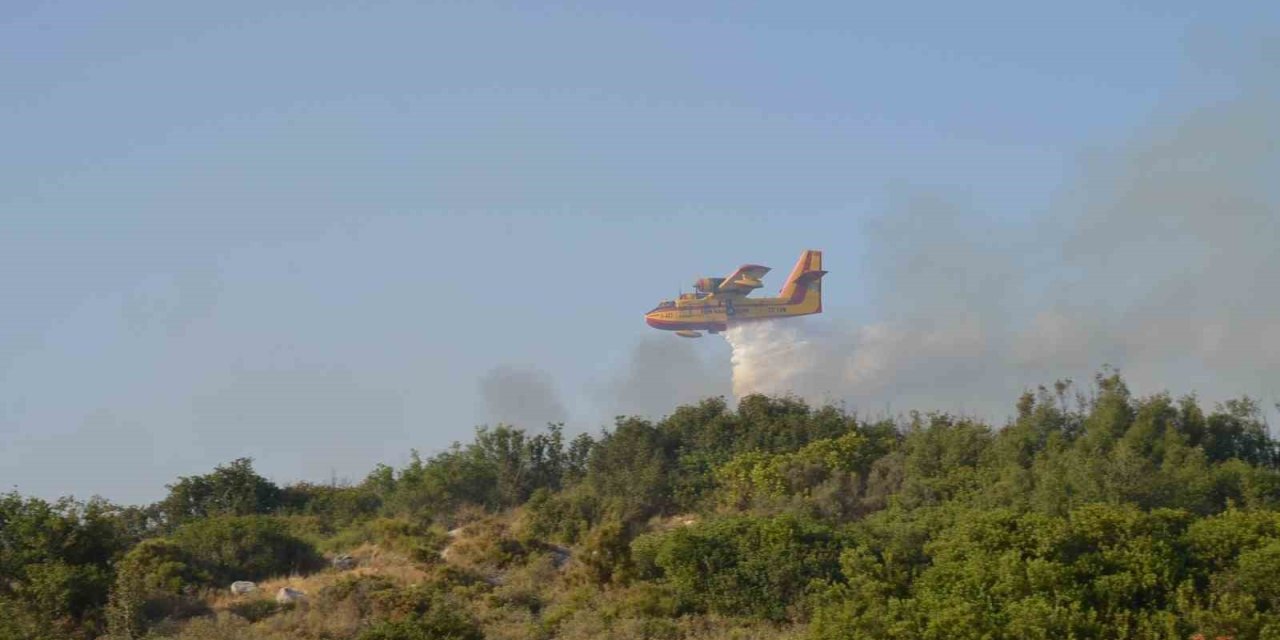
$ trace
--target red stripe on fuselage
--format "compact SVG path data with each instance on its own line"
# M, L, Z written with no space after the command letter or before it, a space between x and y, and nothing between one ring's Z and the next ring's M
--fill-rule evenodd
M651 317L646 317L646 323L652 327L663 330L713 330L722 331L726 329L726 323L695 321L665 320Z

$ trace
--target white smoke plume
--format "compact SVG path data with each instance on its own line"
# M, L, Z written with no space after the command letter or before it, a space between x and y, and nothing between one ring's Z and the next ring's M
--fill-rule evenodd
M828 316L744 324L725 332L732 352L734 395L792 393L813 401L844 400L860 411L947 409L998 420L1008 415L1021 390L1067 377L1083 381L1107 364L1119 368L1136 393L1197 391L1208 402L1247 394L1269 406L1280 399L1280 251L1280 121L1275 96L1257 93L1157 126L1120 146L1114 154L1093 160L1061 201L1037 222L1017 224L992 220L946 198L915 198L866 228L865 275L872 287L869 323L842 326ZM833 272L824 282L827 296L847 285Z
M797 324L767 320L732 324L723 335L732 348L733 394L739 398L754 393L774 395L811 391L808 387L815 381L820 384L825 377L813 375L822 370L820 345L822 341L806 334Z

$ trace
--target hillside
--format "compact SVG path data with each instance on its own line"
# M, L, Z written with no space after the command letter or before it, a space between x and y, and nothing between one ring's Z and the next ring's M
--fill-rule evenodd
M1192 396L1133 396L1119 375L1108 370L1081 390L1066 382L1024 393L1007 426L934 412L872 421L835 407L812 407L792 398L749 396L732 409L721 398L676 408L660 422L622 416L608 431L566 439L558 426L532 430L502 425L477 429L474 440L397 469L381 465L353 486L274 485L243 459L174 482L163 500L147 507L121 507L101 501L51 503L15 494L0 496L0 640L75 638L380 640L512 638L798 639L875 638L1280 638L1280 453L1255 402L1244 398L1205 408ZM306 594L297 604L275 602L283 586ZM258 590L234 596L228 587L239 580L255 581ZM350 554L355 567L335 568L333 557Z

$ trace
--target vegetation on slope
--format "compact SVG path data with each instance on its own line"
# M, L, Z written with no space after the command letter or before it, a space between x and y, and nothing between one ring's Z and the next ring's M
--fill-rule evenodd
M432 638L1163 638L1280 636L1280 454L1255 403L1245 398L1204 410L1194 397L1133 397L1118 374L1106 371L1081 393L1065 382L1022 395L1011 422L998 429L965 417L934 413L868 422L835 407L814 408L792 398L747 397L732 411L720 398L678 408L659 422L624 416L603 434L566 440L557 425L536 433L504 425L478 429L474 441L397 469L381 465L356 486L273 485L242 459L172 484L166 499L144 508L33 499L11 494L0 497L0 638L283 638L377 640ZM271 596L282 585L308 593L300 605L278 605ZM361 564L348 572L328 567L322 556L350 552ZM264 589L241 597L227 593L232 580L258 580Z

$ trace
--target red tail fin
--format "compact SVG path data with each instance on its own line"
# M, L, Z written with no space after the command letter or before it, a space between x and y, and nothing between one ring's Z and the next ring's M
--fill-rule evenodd
M816 303L816 312L821 311L821 279L827 272L822 269L822 252L818 250L806 250L800 257L786 281L780 293L780 297L786 300L788 304Z

